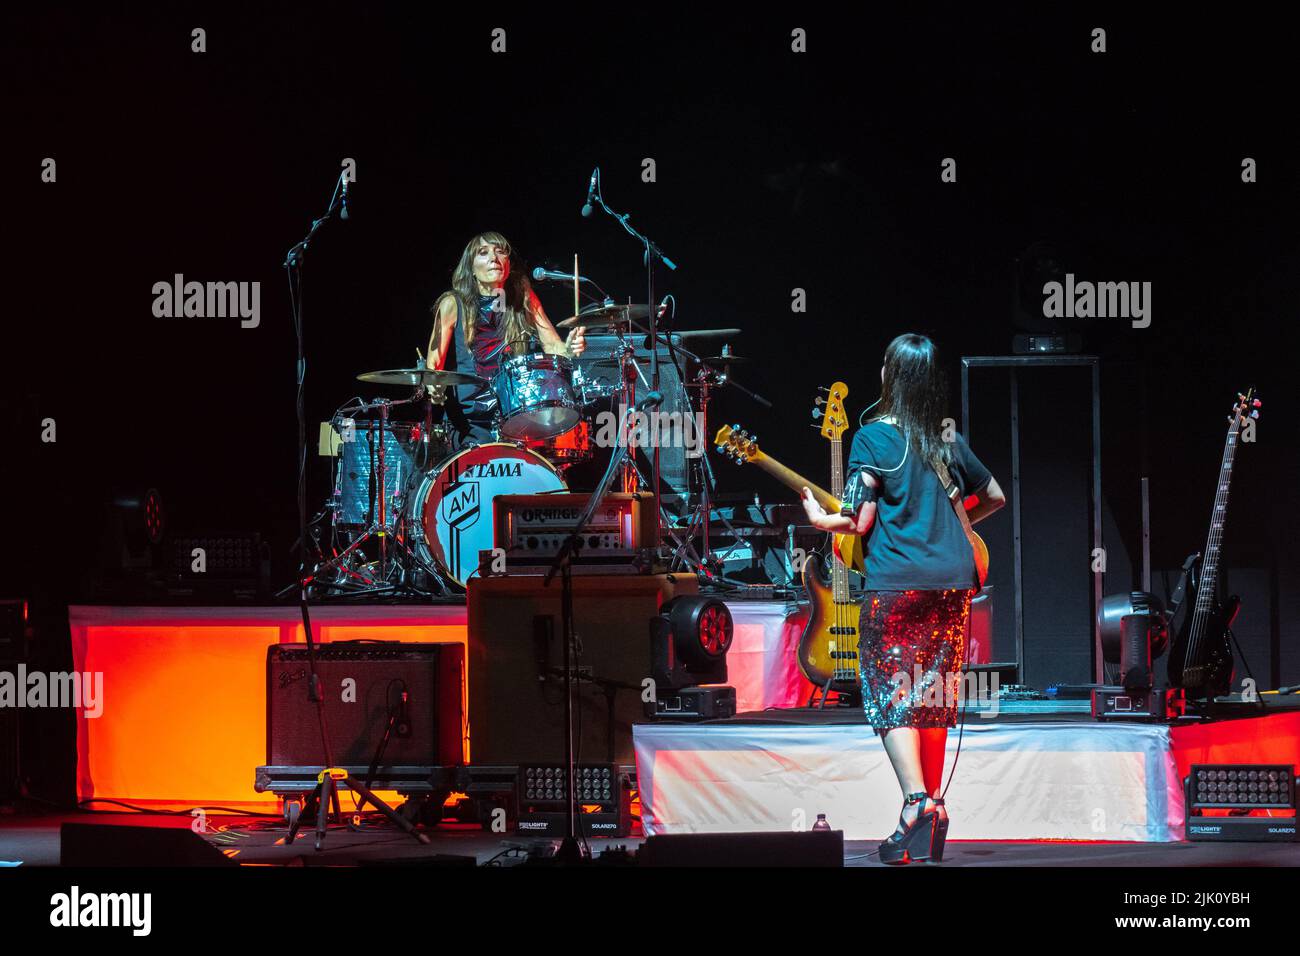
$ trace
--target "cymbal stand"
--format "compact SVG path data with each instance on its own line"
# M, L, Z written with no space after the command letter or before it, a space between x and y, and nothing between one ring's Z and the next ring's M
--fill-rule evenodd
M635 493L640 486L640 478L635 458L636 450L635 410L637 401L637 378L645 379L635 356L635 346L625 338L623 326L611 326L611 330L618 337L620 344L616 350L622 383L619 414L619 438L626 438L626 452L621 465L620 490L624 493Z
M698 470L700 485L698 500L692 509L682 538L673 556L673 562L685 559L701 576L710 577L713 572L708 564L711 554L709 535L711 520L711 491L712 475L707 455L708 431L708 407L711 396L711 390L727 383L727 374L701 364L694 382L687 387L699 389L700 437L705 444L698 461ZM702 554L695 552L694 541L697 531L702 536Z
M402 534L390 534L388 527L388 512L386 437L390 433L389 416L391 408L423 400L423 395L399 401L381 399L361 403L347 410L353 412L379 411L379 423L376 437L372 441L375 461L371 476L373 488L368 526L345 549L304 576L301 585L307 587L314 583L327 571L334 570L350 578L359 578L364 583L362 587L348 592L352 595L389 593L415 589L404 580L400 586L388 582L392 571L395 567L403 571L413 563L418 564L428 572L433 570L421 562L406 543ZM379 555L377 576L370 577L348 567L347 560L372 538L378 539ZM390 555L390 541L392 547L401 553L408 563L392 562ZM434 573L433 578L445 592L446 584L441 575ZM373 437L377 432L373 421L369 427ZM404 516L398 515L398 525L404 520Z

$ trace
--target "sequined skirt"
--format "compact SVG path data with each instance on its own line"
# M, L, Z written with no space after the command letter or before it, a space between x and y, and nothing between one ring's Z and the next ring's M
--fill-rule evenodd
M941 590L867 591L859 619L859 650L864 709L869 724L882 735L898 727L935 728L955 726L972 589Z

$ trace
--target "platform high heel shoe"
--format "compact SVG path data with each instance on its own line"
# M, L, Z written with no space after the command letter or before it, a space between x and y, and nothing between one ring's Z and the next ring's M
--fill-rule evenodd
M908 824L903 823L900 814L900 824L895 833L879 845L878 856L881 862L895 865L928 860L941 862L948 825L948 817L942 799L931 798L926 792L906 794L904 808L923 803L915 820ZM925 800L929 805L928 809L924 804Z

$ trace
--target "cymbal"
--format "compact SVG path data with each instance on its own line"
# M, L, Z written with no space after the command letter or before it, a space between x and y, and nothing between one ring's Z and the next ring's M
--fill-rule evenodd
M417 387L422 385L435 387L465 384L486 384L486 380L478 376L458 371L437 370L420 367L415 368L383 370L358 374L357 379L365 382L388 385Z
M588 328L615 325L625 325L638 320L648 318L651 309L644 305L616 305L602 306L586 310L576 316L570 316L556 323L554 327L564 329L579 327Z
M727 364L742 364L750 362L750 358L731 354L723 354L725 355L703 357L702 361L706 363Z

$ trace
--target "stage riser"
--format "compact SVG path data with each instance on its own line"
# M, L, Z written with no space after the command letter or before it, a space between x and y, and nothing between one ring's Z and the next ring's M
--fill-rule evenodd
M879 738L863 725L733 725L639 726L634 736L646 834L791 830L811 826L820 812L850 840L881 840L896 828L901 801L898 785ZM1178 767L1167 726L1027 723L993 725L974 719L966 727L957 772L946 799L952 819L950 838L960 840L1038 840L1168 842L1182 839L1184 805ZM950 733L947 776L958 739Z

